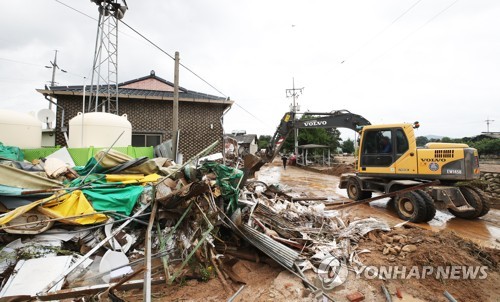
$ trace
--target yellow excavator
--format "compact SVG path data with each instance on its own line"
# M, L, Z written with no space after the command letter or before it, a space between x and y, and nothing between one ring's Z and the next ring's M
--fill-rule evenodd
M360 144L355 173L341 175L339 187L346 190L350 199L357 201L370 198L373 192L385 194L436 181L438 184L421 189L398 194L390 200L400 218L413 222L426 222L432 220L437 209L447 209L454 215L461 218L473 219L486 215L489 210L489 202L483 191L469 183L480 178L478 151L465 144L447 143L429 143L422 147L417 147L414 129L419 127L418 122L396 124L372 125L363 117L345 110L328 113L319 113L309 112L304 114L315 118L295 120L295 112L287 112L282 119L264 154L258 157L249 154L245 156L245 168L252 173L259 170L262 165L273 160L279 152L284 141L293 129L318 128L349 128L360 133Z

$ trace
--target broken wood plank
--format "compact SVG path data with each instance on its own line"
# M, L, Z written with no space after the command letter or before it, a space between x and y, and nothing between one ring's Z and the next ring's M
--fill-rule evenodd
M111 286L113 286L117 283L112 283L108 284L103 284L65 289L59 291L46 293L31 297L31 298L38 299L42 301L48 301L60 299L66 299L79 297L87 295L94 295L100 292L107 290ZM144 284L144 280L133 280L125 283L115 288L119 290L125 290L138 289L142 288ZM162 277L150 280L152 285L164 284L166 278Z

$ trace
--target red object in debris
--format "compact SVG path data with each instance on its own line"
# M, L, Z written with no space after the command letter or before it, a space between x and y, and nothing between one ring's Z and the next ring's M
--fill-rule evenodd
M349 301L352 302L356 302L363 301L365 298L363 294L359 292L354 292L356 293L352 293L346 296Z
M401 299L402 299L402 293L400 288L397 288L396 291L396 296Z

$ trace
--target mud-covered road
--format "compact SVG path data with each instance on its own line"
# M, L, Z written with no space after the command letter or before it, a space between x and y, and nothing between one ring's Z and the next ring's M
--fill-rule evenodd
M332 200L336 200L340 201L347 200L347 195L345 190L338 188L339 177L304 170L294 166L288 167L285 171L277 162L272 165L265 165L258 173L258 179L263 181L269 184L274 183L279 183L286 187L293 189L293 196L303 194L309 196L328 197ZM457 218L448 212L438 211L434 219L427 223L418 223L419 227L435 231L446 229L451 230L461 237L469 239L479 244L491 247L500 248L500 210L491 209L489 213L480 219L468 220ZM371 216L386 220L391 226L402 222L394 211L387 208L387 198L370 203L369 205L359 205L344 209L345 212L355 216L364 217Z

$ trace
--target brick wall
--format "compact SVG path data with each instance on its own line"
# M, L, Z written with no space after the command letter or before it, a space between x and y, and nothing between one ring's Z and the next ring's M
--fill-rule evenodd
M220 142L223 132L219 120L224 110L224 106L220 104L201 103L179 102L179 118L180 140L179 150L184 156L185 161L190 158L218 139ZM164 100L119 99L119 111L120 115L127 114L128 118L132 125L132 133L159 133L163 134L163 140L171 139L173 102ZM58 104L65 109L65 126L69 128L69 120L74 117L77 113L82 111L82 98L77 96L58 96ZM63 135L60 131L60 122L58 122L56 130L56 145L66 146ZM221 142L217 147L214 152L222 152ZM58 109L57 116L57 121L61 120L61 113Z

